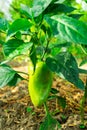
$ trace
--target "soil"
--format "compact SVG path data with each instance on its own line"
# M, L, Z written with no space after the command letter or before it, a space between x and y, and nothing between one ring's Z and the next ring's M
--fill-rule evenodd
M18 85L14 87L14 86L11 87L7 86L3 88L0 89L0 130L39 130L39 127L42 122L43 122L45 115L44 109L43 106L39 108L35 108L32 103L28 92L28 82L26 81L21 81ZM58 96L61 96L65 98L67 104L65 109L64 109L56 102L58 101L54 99L47 102L50 113L52 113L53 118L60 122L61 126L61 130L81 130L80 126L81 122L80 106L80 102L83 95L83 91L80 90L73 85L68 82L61 79L55 76L54 79L53 85L52 87L57 89L59 91ZM84 120L86 128L83 129L87 130L87 101L85 104L84 111L85 109ZM27 72L27 68L26 66L23 66L19 67L14 67L14 69L19 70L23 70ZM85 82L86 78L86 76L85 75L81 75L82 80ZM58 129L53 129L56 130ZM64 117L66 118L63 118Z

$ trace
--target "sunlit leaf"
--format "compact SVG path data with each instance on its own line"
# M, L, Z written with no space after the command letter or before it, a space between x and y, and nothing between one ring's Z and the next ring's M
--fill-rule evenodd
M48 24L49 24L51 31L51 36L53 33L54 37L56 35L58 35L58 31L57 26L58 22L52 19L47 15L45 16L44 17L44 21L45 19Z
M60 36L64 39L69 42L72 42L78 44L87 44L87 25L81 21L78 20L67 16L65 15L56 15L51 17L56 20L57 22L58 20L58 30L60 34Z
M9 59L14 58L14 57L19 55L24 54L27 52L25 51L29 51L28 50L32 45L32 43L31 42L27 42L25 43L24 41L16 39L12 39L8 41L3 45L3 47L4 53L7 58Z
M8 29L9 25L7 20L3 18L0 18L0 31L6 31Z
M21 11L25 13L27 16L33 18L31 17L36 17L40 15L47 7L52 1L53 0L33 0L33 4L32 8L30 8L27 6L22 4L21 7Z
M8 38L14 35L19 31L24 31L22 32L27 31L28 31L32 25L31 22L24 18L19 18L21 19L18 19L14 21L13 22L10 26L7 34L7 39L10 39Z
M84 84L83 83L79 78L79 71L77 63L75 59L72 55L73 54L71 54L67 52L63 52L59 53L59 54L55 56L55 58L48 57L46 60L46 62L48 66L53 72L57 73L60 77L65 79L72 83L76 86L81 89L84 89Z
M1 65L0 66L0 88L5 86L8 85L12 86L17 84L19 81L23 79L20 75L18 75L16 71L15 71L9 66L5 64Z

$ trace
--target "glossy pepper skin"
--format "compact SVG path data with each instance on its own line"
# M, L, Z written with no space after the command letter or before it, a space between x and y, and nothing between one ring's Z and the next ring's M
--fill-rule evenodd
M32 70L33 66L30 66L31 70L30 68L31 73L30 71L29 84L29 92L32 102L34 105L35 106L41 106L47 99L47 98L49 95L51 88L53 79L53 75L51 71L50 71L48 67L45 63L45 62L40 61L40 63L39 61L36 65L36 68L34 73L32 73Z

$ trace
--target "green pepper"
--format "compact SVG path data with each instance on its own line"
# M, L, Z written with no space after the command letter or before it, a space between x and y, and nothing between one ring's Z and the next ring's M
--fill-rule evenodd
M34 72L33 71L33 66L30 65L30 69L29 84L29 92L32 102L34 105L35 106L40 106L45 102L46 102L47 99L49 95L51 88L53 79L53 75L51 71L49 69L45 62L41 61L40 61L36 64L36 68Z

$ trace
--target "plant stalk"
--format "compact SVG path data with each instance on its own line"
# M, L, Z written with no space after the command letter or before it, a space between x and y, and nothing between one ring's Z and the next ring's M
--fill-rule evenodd
M80 104L80 108L81 118L81 124L85 125L84 124L84 115L85 111L84 113L85 103L87 99L87 78L86 80L85 91Z
M45 101L44 106L44 107L46 115L47 116L49 112L48 107Z

